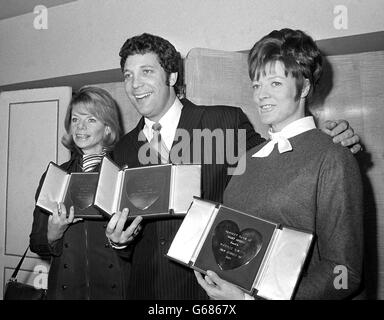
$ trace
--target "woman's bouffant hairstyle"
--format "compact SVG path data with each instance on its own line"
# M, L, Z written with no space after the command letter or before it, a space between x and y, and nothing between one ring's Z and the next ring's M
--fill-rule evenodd
M169 41L158 36L146 33L127 39L121 49L119 54L121 58L120 63L121 69L124 73L124 68L127 58L132 55L139 54L153 53L157 55L159 63L166 73L167 75L167 85L169 85L169 77L171 73L178 73L178 78L175 87L176 92L179 87L182 86L182 61L180 53L176 49Z
M62 142L65 147L72 151L80 151L78 147L75 144L71 132L71 125L72 111L75 106L79 105L111 129L106 133L102 142L103 148L107 151L111 150L119 139L121 134L120 118L119 109L117 103L107 91L101 88L88 86L90 87L82 87L78 92L73 95L67 109L64 124L67 133L62 138Z
M261 73L266 74L266 67L273 67L278 60L284 65L286 75L291 74L296 80L296 89L297 87L296 101L300 98L305 79L308 79L310 83L310 89L307 98L311 98L316 84L320 78L322 71L322 56L314 40L307 34L300 30L285 29L275 30L265 36L255 44L249 53L248 58L248 69L249 75L252 81L259 79Z

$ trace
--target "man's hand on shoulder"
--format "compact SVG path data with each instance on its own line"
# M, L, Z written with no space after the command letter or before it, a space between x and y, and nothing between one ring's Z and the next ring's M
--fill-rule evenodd
M360 137L355 133L353 129L346 120L328 120L320 124L320 129L327 134L332 137L334 143L339 143L343 146L348 147L353 154L355 154L362 150L362 146L360 144Z

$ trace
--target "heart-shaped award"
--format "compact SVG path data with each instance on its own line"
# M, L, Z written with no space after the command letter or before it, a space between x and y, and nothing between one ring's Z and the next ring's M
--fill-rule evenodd
M259 252L262 247L262 235L257 230L250 228L245 229L240 231L238 225L234 222L230 220L222 220L216 227L213 234L212 245L213 252L217 263L221 270L229 270L237 268L250 262Z
M77 207L78 209L83 210L91 206L92 206L94 198L95 188L92 184L89 184L85 181L78 181L80 182L76 184L72 184L70 188L70 196L73 204L75 208ZM83 182L85 183L80 183Z
M152 172L151 175L136 174L132 174L130 177L129 182L126 189L128 199L136 208L142 210L146 210L152 206L159 198L165 184L165 176L160 172Z

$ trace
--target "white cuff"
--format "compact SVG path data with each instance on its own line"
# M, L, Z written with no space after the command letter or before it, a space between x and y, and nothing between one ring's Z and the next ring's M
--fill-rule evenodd
M113 249L120 250L124 249L128 246L126 245L119 245L119 244L114 242L108 238L109 243Z

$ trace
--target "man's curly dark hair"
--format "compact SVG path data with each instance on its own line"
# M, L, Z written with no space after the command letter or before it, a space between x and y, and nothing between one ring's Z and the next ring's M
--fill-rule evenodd
M119 56L121 57L120 62L121 70L124 72L125 63L128 57L132 55L139 54L153 53L157 55L159 63L167 74L167 85L169 85L169 77L171 73L178 72L178 79L175 87L176 93L178 88L182 83L183 79L182 70L182 62L181 55L169 41L158 36L146 33L129 38L126 41L120 50Z

